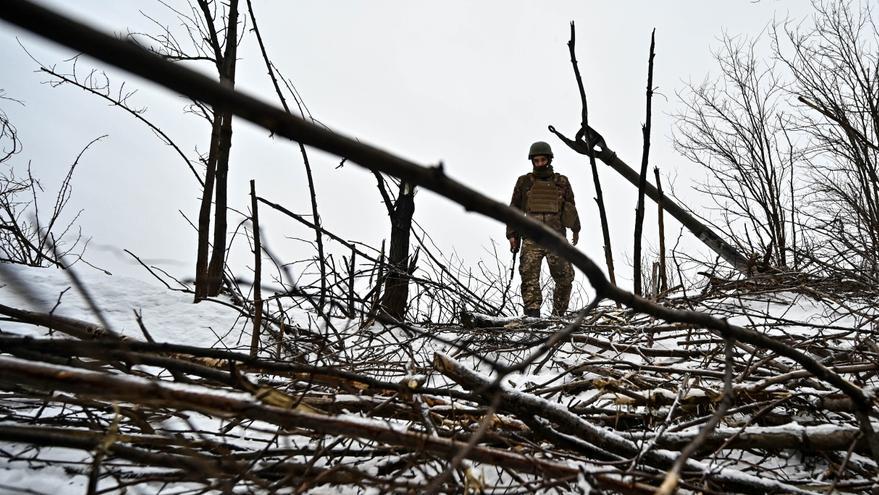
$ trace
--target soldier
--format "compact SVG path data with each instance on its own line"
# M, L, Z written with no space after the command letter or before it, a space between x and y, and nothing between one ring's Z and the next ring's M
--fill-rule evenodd
M528 216L541 221L564 236L568 227L572 232L572 244L576 245L579 239L580 223L571 186L567 177L554 172L552 165L553 154L549 144L540 140L531 145L528 157L532 164L532 171L517 178L510 205L522 211ZM574 274L571 263L527 238L523 240L513 227L508 226L506 232L513 254L521 248L519 272L521 279L521 288L525 317L539 317L542 300L540 277L542 260L546 257L551 275L555 283L552 315L562 316L568 308Z

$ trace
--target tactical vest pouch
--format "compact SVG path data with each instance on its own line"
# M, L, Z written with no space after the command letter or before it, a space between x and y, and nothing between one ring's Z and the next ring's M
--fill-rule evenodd
M528 191L526 197L526 213L551 213L556 214L562 212L562 201L561 192L554 180L534 180L534 183Z
M561 221L562 227L573 229L578 219L578 214L575 207L572 203L565 201L562 210Z

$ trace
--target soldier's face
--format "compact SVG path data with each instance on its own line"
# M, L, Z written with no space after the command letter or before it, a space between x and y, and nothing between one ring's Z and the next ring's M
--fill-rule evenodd
M532 158L532 165L536 168L543 168L548 166L550 162L549 156L541 155L537 155Z

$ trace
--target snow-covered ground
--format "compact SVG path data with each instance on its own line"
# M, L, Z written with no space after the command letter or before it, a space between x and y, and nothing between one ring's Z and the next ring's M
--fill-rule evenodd
M112 329L120 334L139 340L145 340L137 322L135 311L142 315L144 325L156 341L176 344L244 350L250 343L250 320L242 317L236 308L208 301L193 305L191 294L169 290L158 282L148 283L135 278L112 276L87 268L81 268L75 272L93 302ZM35 268L18 265L2 265L3 285L0 289L0 304L20 309L47 312L76 319L96 323L99 318L66 272L55 268ZM61 467L41 467L30 469L27 460L30 447L19 444L0 444L11 455L0 457L0 494L13 493L48 494L86 493L88 477L82 474L73 474ZM48 329L3 320L0 324L1 334L48 336ZM91 463L92 454L78 450L53 448L49 455L44 449L43 455L65 461ZM28 293L16 289L17 284L26 286ZM199 421L208 421L207 417L199 417ZM53 413L50 407L44 414ZM171 429L176 425L166 424Z
M155 340L177 344L242 348L249 343L249 334L241 336L248 322L237 309L212 302L193 304L191 294L169 290L158 282L148 283L136 278L113 276L84 267L76 270L76 274L96 307L114 331L126 336L144 340L134 312L140 313L146 328ZM53 268L35 268L18 265L2 265L5 283L0 290L0 304L33 311L48 312L55 308L53 314L95 323L101 321L66 271ZM2 331L26 335L45 335L45 332L32 326L5 322ZM33 292L24 294L7 281L9 272Z
M722 386L723 342L706 332L696 334L639 316L628 315L607 304L601 320L522 372L506 376L502 385L509 393L530 393L534 403L561 416L575 410L585 427L618 440L644 442L664 433L667 441L693 437L701 425L665 430L664 416L703 404L711 407ZM226 299L192 304L192 295L161 285L80 268L76 273L91 298L92 305L66 272L57 269L1 266L0 305L59 315L96 324L103 318L111 329L134 340L146 340L134 314L136 310L152 338L159 342L248 352L251 320ZM393 383L401 380L426 381L426 386L445 387L452 383L448 377L431 370L430 361L435 351L448 354L484 376L492 372L485 359L507 364L516 362L535 351L527 345L557 331L563 322L528 322L507 318L493 320L494 329L443 327L436 329L388 329L376 324L359 327L353 320L333 319L334 329L313 323L319 319L302 309L290 309L289 322L322 332L341 334L345 345L335 350L339 362L358 364L354 371ZM840 308L791 292L746 298L720 296L700 301L697 309L708 310L735 323L782 337L806 349L815 336L825 337L835 348L815 351L843 352L852 349L862 336L864 318L833 311ZM0 443L0 493L56 494L85 493L94 452L53 447L36 450L28 444ZM728 479L810 483L821 470L835 468L832 464L787 454L761 459L743 450L737 455L699 460L709 469ZM743 411L729 416L716 435L734 436L739 428L748 428L747 434L798 438L807 432L857 434L857 426L844 414L813 415L795 411L785 423L769 427L756 425L746 403ZM762 383L793 362L777 358L769 371L762 364L737 377L736 389L743 393L764 393L772 400L790 396L789 407L839 392L816 381ZM219 432L228 420L195 412L184 418L170 416L159 425L164 432ZM614 412L648 419L654 426L640 430L614 432L607 426L594 426L588 421ZM249 428L235 430L236 445L257 450L267 443L274 425L256 422ZM397 431L421 431L405 421L372 419L343 410L339 417L366 427L383 425ZM2 320L0 335L46 337L48 329ZM171 489L155 483L130 487L130 493L174 493L204 486L179 483ZM247 402L255 397L243 391L219 390L173 383L168 375L167 386L220 394ZM378 404L391 399L329 391L333 401ZM868 472L877 468L869 458L853 453L848 462ZM431 405L434 415L473 406L453 402ZM497 469L467 464L489 483L497 481ZM356 467L373 474L384 459L354 460ZM284 438L299 447L315 447L312 437L291 435ZM65 404L48 404L40 413L44 418L63 414ZM9 409L0 398L0 426L11 424ZM743 347L736 350L740 364L755 362ZM311 487L311 493L338 493L339 487ZM511 414L499 424L523 424ZM114 481L102 479L97 488L112 489ZM344 493L363 493L354 486L345 486ZM22 415L26 403L16 402L17 414ZM698 356L694 359L680 358L688 352ZM333 365L321 356L316 362ZM785 388L792 383L799 387L796 391ZM568 459L571 466L587 465ZM131 377L134 386L143 378ZM675 450L662 455L677 456Z

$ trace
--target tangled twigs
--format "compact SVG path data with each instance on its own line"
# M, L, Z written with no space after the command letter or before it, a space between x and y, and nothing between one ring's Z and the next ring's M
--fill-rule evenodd
M327 434L344 435L429 451L445 456L463 452L466 446L463 442L397 430L380 421L334 417L265 405L246 395L236 396L176 388L169 384L130 377L119 377L111 375L0 357L0 386L11 388L23 385L45 391L58 390L110 400L126 401L152 408L169 408L194 411L220 417L240 417L259 420L286 428L300 428ZM577 476L577 469L566 465L527 457L500 449L472 446L468 451L467 458L483 463L506 466L523 472L540 473L553 477Z
M590 446L593 452L604 451L611 458L617 457L630 458L641 454L636 444L610 431L599 428L578 416L544 399L528 394L516 392L500 386L495 391L501 394L501 408L523 418L536 416L556 425L553 429L558 428L557 436L562 437L566 436L572 441L578 441ZM772 482L732 470L723 470L711 474L715 481L723 483L736 491L757 491L764 490L794 493L810 493L789 485ZM490 389L493 383L491 379L478 374L447 356L436 354L434 358L434 367L467 389L474 390ZM647 465L657 469L667 469L676 461L665 452L648 452L643 454L642 459ZM695 462L686 462L686 457L683 467L697 471L705 471L705 466ZM547 440L552 441L552 437L548 435Z
M442 166L424 167L364 143L327 130L250 96L223 86L202 74L168 62L136 46L119 40L25 0L10 0L0 17L48 38L60 42L201 101L224 108L277 134L342 156L369 169L384 172L443 195L465 207L515 227L519 232L570 261L586 275L599 297L611 299L638 311L670 321L698 324L729 337L769 349L795 361L821 379L831 383L850 396L863 413L871 411L872 405L861 389L810 357L777 341L742 327L731 325L707 314L673 309L658 305L610 284L599 267L588 257L543 223L522 215L518 210L493 200L445 175ZM871 441L875 458L879 460L879 441ZM677 217L673 203L667 202L665 209ZM648 187L646 192L653 197L657 192ZM703 231L698 235L708 235Z
M680 473L687 461L711 434L725 415L733 400L733 389L732 385L733 373L733 349L734 341L731 337L725 341L725 368L723 396L718 407L710 419L695 438L686 445L672 467L667 473L664 481L657 490L656 495L670 495L676 492L680 479Z
M118 339L74 340L0 336L0 352L31 361L11 360L26 367L30 380L0 363L7 423L43 429L63 424L69 434L98 420L102 429L111 426L116 401L123 421L102 466L101 475L129 477L145 466L164 467L145 455L196 455L191 462L214 462L214 457L251 462L256 477L245 482L255 487L292 477L312 486L319 484L370 486L385 490L421 492L453 465L462 469L440 484L439 492L462 486L505 487L478 480L491 463L481 456L486 448L558 464L584 471L589 484L625 493L642 493L647 486L657 486L681 449L691 442L711 418L721 417L719 427L702 441L681 473L680 487L694 487L704 471L713 490L755 492L789 487L791 481L739 464L714 472L746 448L768 452L789 448L842 460L853 449L836 487L855 486L871 467L862 455L869 450L850 414L835 412L853 404L802 369L780 374L770 367L756 367L745 376L737 371L749 368L754 347L732 347L735 396L722 418L716 409L729 367L723 353L724 341L693 325L668 325L622 312L609 304L596 306L580 324L557 327L561 322L546 321L544 329L521 327L518 321L505 319L510 328L431 327L397 341L394 327L338 329L350 347L346 353L326 357L328 366L278 362L226 350ZM838 353L824 363L848 377L875 371L868 349L861 353ZM238 464L228 463L205 478L181 467L167 476L214 486L242 476ZM485 359L450 360L432 377L425 365L428 354L444 345L465 349ZM224 421L222 429L192 427L177 433L167 428L167 417L195 414ZM515 467L503 467L503 478L524 489L546 475ZM543 352L551 335L557 336L550 360L544 360L541 383L530 383L536 366L520 366ZM29 365L40 361L68 366L36 365L42 369L64 372L45 382ZM272 430L258 449L238 440ZM155 380L157 370L167 370L186 387ZM488 365L503 381L472 372L471 367ZM412 469L425 469L418 481L404 482L400 475ZM648 335L657 347L688 343L681 350L647 347ZM65 414L35 412L42 408L57 412L56 404L70 410ZM773 426L813 418L801 427ZM572 477L561 472L553 483L571 482ZM293 443L288 447L271 443L274 436ZM370 458L379 466L365 470L360 466ZM91 385L85 386L72 377L90 377ZM465 389L448 389L446 377ZM491 412L491 397L498 397L497 411ZM121 458L132 464L128 468L116 467ZM691 377L685 388L676 386L685 376ZM673 427L656 429L658 420ZM117 382L107 387L105 376Z
M871 332L876 323L872 309L861 312L855 324L821 325L822 335L803 337L803 326L794 329L744 311L738 317L711 309L704 301L674 301L664 307L613 286L595 263L550 229L446 176L442 166L425 167L321 127L171 63L23 0L8 0L0 16L215 107L243 117L279 135L342 156L369 169L439 193L468 209L504 222L578 266L596 290L596 300L622 303L635 312L601 309L597 319L559 328L556 322L470 332L454 326L393 324L339 324L327 316L323 332L294 331L292 354L303 363L322 363L322 367L276 363L194 349L189 354L228 361L197 363L223 373L213 380L196 367L174 369L196 384L170 384L156 379L156 368L176 368L173 355L139 356L145 342L104 354L84 350L70 359L47 349L24 348L32 362L0 357L0 380L18 409L9 406L7 416L21 422L44 417L44 409L61 403L44 420L107 429L112 400L123 401L148 413L142 421L157 431L173 420L184 423L188 437L211 436L233 444L231 431L244 432L279 453L276 434L310 451L307 473L314 467L333 469L341 458L351 466L353 455L329 458L324 453L392 447L395 456L356 480L383 491L399 486L394 480L407 474L423 481L442 473L461 451L472 461L499 468L499 489L538 490L568 482L582 472L599 481L599 471L618 480L617 491L643 490L645 484L658 484L679 455L641 447L658 418L667 418L683 428L728 423L753 434L753 426L803 419L835 428L856 424L852 415L817 407L837 389L847 395L874 459L866 458L855 443L845 470L830 468L851 478L833 482L835 487L860 487L875 475L879 449L870 419L874 398L863 390L875 387L876 375L860 366L876 362ZM825 482L816 476L806 481L788 479L742 453L726 453L682 462L681 485L706 482L718 490L803 492ZM234 448L247 448L255 475L287 479L269 469L287 454L264 459L262 451L235 441ZM223 464L202 472L226 482L240 479L260 488L270 477L253 479ZM454 351L473 357L465 364L439 354L433 371L424 356ZM207 429L189 422L192 410L224 425ZM556 376L536 377L528 364L554 350L540 365ZM226 371L236 364L265 374L245 378ZM501 393L497 414L488 414L486 398ZM503 379L483 376L472 369L487 365ZM217 386L230 378L233 388L209 391L199 384ZM6 341L8 352L21 354L25 344ZM736 401L730 409L717 413L720 398ZM640 439L613 430L643 429ZM679 389L680 377L693 378L686 392ZM719 391L728 389L732 372L736 396ZM39 323L33 316L19 312L13 317ZM638 471L620 471L635 458ZM593 346L580 332L605 341ZM438 489L458 489L453 478ZM63 360L71 361L64 367L41 363ZM738 342L724 353L717 344ZM449 378L467 391L449 389ZM772 379L779 369L789 375ZM158 346L152 352L175 352ZM483 440L472 442L475 429ZM605 146L602 155L615 157ZM369 414L368 420L350 411Z

